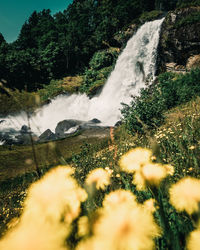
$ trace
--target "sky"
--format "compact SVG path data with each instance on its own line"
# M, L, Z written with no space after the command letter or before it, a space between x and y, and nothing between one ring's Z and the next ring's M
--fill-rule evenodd
M59 1L53 0L0 0L0 33L2 33L6 41L10 43L16 40L18 36L22 26L32 13L34 10L39 11L43 10L44 9L50 9L52 14L53 14L59 11L62 11L67 8L67 6L73 1L71 0L57 0Z

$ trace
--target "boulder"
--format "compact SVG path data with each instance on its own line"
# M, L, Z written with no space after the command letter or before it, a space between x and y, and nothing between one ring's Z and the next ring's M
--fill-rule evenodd
M65 135L70 135L74 134L80 130L81 128L82 127L78 125L73 127L72 127L65 132Z
M114 127L118 127L122 125L122 121L117 121L114 126Z
M23 133L25 134L21 133L23 134L17 135L12 139L14 139L12 144L17 145L24 145L31 144L31 140L30 135L29 133Z
M49 129L48 129L45 131L39 136L38 141L39 142L45 142L55 140L57 139L56 135Z
M88 122L93 123L94 123L97 124L102 122L96 118L93 119Z
M21 128L20 132L22 133L20 134L24 134L32 132L31 131L30 127L26 126L28 125L23 125Z
M66 134L69 134L68 130L71 128L75 127L80 126L83 122L79 120L76 120L70 119L68 120L64 120L58 123L55 130L56 137L61 138L67 137L66 136Z

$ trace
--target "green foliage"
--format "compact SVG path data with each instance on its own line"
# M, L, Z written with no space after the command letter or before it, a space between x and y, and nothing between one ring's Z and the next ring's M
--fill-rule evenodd
M51 80L50 84L48 85L43 85L43 88L38 91L38 93L42 101L47 101L47 100L52 98L64 92L64 88L61 84L61 81L57 80Z
M178 0L176 7L179 8L184 8L194 6L199 6L200 5L200 1L198 0Z
M10 90L9 91L7 94L0 94L0 115L4 116L8 115L12 113L16 113L22 111L28 112L32 112L37 108L38 108L41 103L40 104L40 99L38 95L39 94L33 93L35 92L30 93L26 91L12 90L14 91Z
M110 49L96 52L93 56L89 63L90 68L96 70L97 70L113 65L116 61L117 58L119 54L119 50L114 48L112 49Z
M80 91L83 93L87 93L88 95L93 94L91 95L95 94L98 89L103 86L106 80L111 72L113 68L112 66L108 66L110 67L103 68L99 70L87 69L86 70L84 74L84 79L83 83L80 88Z
M189 15L183 18L176 23L176 27L178 28L183 26L192 24L197 23L199 23L200 21L200 12L195 12L193 13L192 13Z
M173 73L167 73L161 74L158 78L158 83L148 88L141 91L141 95L138 97L134 97L130 105L131 106L125 105L122 111L123 119L128 129L131 133L140 132L144 132L145 129L154 128L158 127L163 122L164 118L164 112L171 108L186 102L190 100L196 96L200 95L200 69L196 69L184 75L177 75Z
M164 118L162 111L165 110L165 104L163 100L160 95L159 90L153 90L153 94L148 90L142 90L141 92L141 96L139 97L134 97L130 105L130 106L124 104L124 107L121 112L124 118L123 119L127 127L131 133L139 132L143 132L145 128L155 128L160 125L163 122Z
M103 86L109 75L113 69L114 66L120 51L120 49L116 48L110 48L108 49L96 52L93 56L89 63L89 68L86 68L85 72L84 73L84 80L80 88L80 91L88 94L89 95L93 95Z
M160 17L163 13L162 11L158 10L154 10L150 12L146 12L142 13L142 14L139 18L142 23L149 22L147 21L152 21Z

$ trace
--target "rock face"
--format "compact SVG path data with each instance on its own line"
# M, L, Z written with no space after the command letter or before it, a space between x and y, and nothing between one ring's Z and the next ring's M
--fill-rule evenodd
M198 67L200 68L200 53L199 55L195 55L190 57L187 61L186 68L189 69L195 68Z
M55 140L57 139L56 135L49 129L46 130L46 131L42 133L39 137L38 142L45 142Z
M165 72L170 62L171 63L175 63L177 68L182 68L186 67L189 58L199 54L200 52L200 7L189 7L191 8L178 9L172 12L168 13L163 23L161 30L160 40L158 48L158 73Z

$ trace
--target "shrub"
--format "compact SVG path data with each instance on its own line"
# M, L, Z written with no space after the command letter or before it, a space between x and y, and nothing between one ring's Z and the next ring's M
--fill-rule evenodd
M51 80L50 84L48 85L43 85L43 88L38 91L42 101L45 101L49 99L50 98L52 98L64 92L64 87L62 86L61 81L57 80Z
M139 97L134 97L130 105L124 105L124 108L122 110L123 120L126 126L131 133L140 132L144 132L145 129L150 129L154 128L158 126L163 122L164 118L164 112L171 108L186 102L190 100L194 97L200 95L200 69L196 69L184 75L177 75L169 72L162 74L158 77L158 83L154 85L147 89L142 90Z
M97 89L99 89L99 87L102 87L107 79L113 68L112 66L108 66L110 67L103 68L99 70L90 69L86 69L84 77L84 81L80 88L80 91L89 94L95 94Z
M31 93L24 90L20 91L16 89L17 90L13 90L7 89L7 94L0 94L0 115L5 116L14 113L21 112L19 111L31 112L35 110L40 104L40 98L38 94L34 92Z
M147 22L152 21L160 17L163 13L163 12L158 10L154 10L150 12L146 12L142 13L142 14L139 19L140 21L140 22L144 23Z
M119 54L119 49L117 48L109 48L109 49L101 51L96 52L92 58L89 63L90 68L86 68L85 72L84 73L84 78L83 83L80 88L79 90L84 93L92 95L96 94L97 90L104 85L105 82L111 72L116 61L117 57Z
M89 63L90 68L95 69L93 70L98 70L112 65L116 60L119 53L119 49L115 48L110 48L112 49L109 49L101 51L97 51L93 56Z

